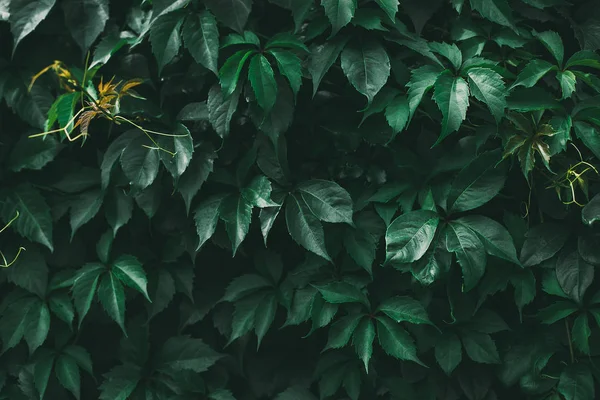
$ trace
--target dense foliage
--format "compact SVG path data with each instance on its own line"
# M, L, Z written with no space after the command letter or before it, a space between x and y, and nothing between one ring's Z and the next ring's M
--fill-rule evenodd
M320 0L0 0L0 264L0 399L289 400L340 399L454 400L535 399L594 400L600 391L600 279L594 278L600 255L600 8L594 0Z

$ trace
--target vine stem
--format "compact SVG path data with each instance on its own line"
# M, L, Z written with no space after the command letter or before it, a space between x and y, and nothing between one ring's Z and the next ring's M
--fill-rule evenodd
M574 363L575 361L574 353L571 336L568 320L568 318L565 318L565 326L568 340L569 344L569 349L570 353L571 363Z

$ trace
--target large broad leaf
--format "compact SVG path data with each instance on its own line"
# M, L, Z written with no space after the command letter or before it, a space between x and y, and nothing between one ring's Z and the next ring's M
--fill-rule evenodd
M406 360L413 361L419 364L423 365L417 355L417 350L413 340L407 332L397 323L386 317L377 317L377 335L379 343L385 352L391 356L401 360Z
M24 169L40 170L47 164L53 160L63 147L52 135L43 139L32 139L25 136L22 136L10 153L8 160L8 168L13 171L18 172Z
M242 196L253 206L261 208L276 207L280 206L271 199L272 186L270 181L264 175L257 175L249 184L249 185L242 190Z
M373 40L359 41L354 41L344 48L341 54L341 65L344 72L351 84L355 87L357 91L367 97L369 105L374 97L385 84L390 74L391 66L389 57L385 49L380 42Z
M303 199L310 210L314 215L322 221L334 223L347 223L352 224L352 200L348 192L336 183L331 181L319 180L312 180L301 183L297 188Z
M425 65L411 71L411 80L407 83L408 91L408 99L411 119L414 115L416 110L423 98L424 94L432 88L436 82L442 70L439 66L429 65Z
M326 251L324 234L322 225L310 210L303 199L294 195L290 195L286 202L285 211L285 215L288 231L290 235L295 241L306 249L330 261L332 260Z
M111 272L113 274L124 284L136 290L144 295L149 302L150 300L147 290L147 277L140 261L136 257L129 255L122 255L113 262Z
M332 36L336 34L340 29L348 24L352 19L356 10L357 6L356 0L321 0L321 5L325 8L325 13L330 21L332 26Z
M385 111L385 116L388 123L393 130L395 134L403 130L408 122L410 117L410 110L408 100L406 96L398 96L388 104Z
M52 222L50 210L44 198L39 191L29 184L25 183L9 190L4 189L0 195L0 215L5 223L7 223L15 218L18 213L18 218L12 222L11 228L21 235L29 240L40 243L53 251L52 230Z
M80 46L83 52L86 52L102 32L109 18L109 0L66 0L61 4L64 10L65 20L68 29L76 43Z
M100 190L91 190L78 195L71 207L70 221L71 229L71 241L79 228L91 220L99 211L104 199Z
M527 267L537 265L554 256L563 246L570 235L570 230L556 223L550 222L546 222L530 229L526 234L526 238L522 248L520 258L523 266Z
M474 288L484 274L487 261L487 259L483 244L474 231L464 225L456 223L449 223L447 230L447 247L449 251L456 253L458 262L462 270L464 283L464 290L468 291Z
M388 228L386 234L386 262L399 263L409 263L420 259L425 253L429 247L434 237L439 221L439 217L437 213L427 210L419 210L402 215L393 221Z
M523 86L528 88L532 87L545 75L551 70L556 68L554 65L546 61L539 59L534 59L527 64L520 72L516 80L510 88L514 88L519 86Z
M508 4L507 0L470 0L471 6L474 10L479 12L483 17L498 24L513 28L514 26L514 21L511 10Z
M131 141L123 151L120 160L122 169L125 175L129 180L131 185L137 190L142 190L150 186L158 174L159 166L159 157L158 150L154 148L143 147L148 145L148 140L142 134L139 137Z
M564 369L560 376L557 388L559 393L567 400L591 400L595 399L595 393L594 380L592 374L587 365L583 364L571 364Z
M367 374L369 370L368 365L372 355L373 349L373 344L375 337L375 327L372 320L369 318L364 318L357 327L354 333L353 342L357 354L364 364Z
M215 351L200 339L196 339L183 335L169 338L164 344L158 356L157 366L159 370L168 371L174 371L189 370L197 373L204 372L224 356Z
M268 60L263 54L252 57L249 67L248 76L259 106L264 109L267 113L272 109L275 104L277 97L277 83L275 79L273 70Z
M538 38L542 43L554 57L557 62L559 66L562 66L564 58L564 46L562 40L560 36L557 32L552 31L536 32L534 30L534 36Z
M125 334L125 295L124 288L121 282L115 274L109 272L102 277L98 288L98 297L107 314L118 324Z
M229 196L222 201L220 212L220 218L224 221L227 232L232 245L233 256L235 256L236 252L248 233L252 214L252 204L248 202L244 196L236 194Z
M598 158L600 158L600 134L598 130L594 126L582 121L577 121L573 124L575 132L577 136L594 155Z
M497 166L500 155L500 151L484 152L471 162L471 163L461 170L454 180L447 199L448 212L453 213L471 210L481 206L489 201L497 195L504 185L506 177L506 172L503 165Z
M435 345L435 356L436 360L440 366L447 375L450 375L462 360L462 347L459 338L454 334L450 334L442 337Z
M78 323L80 327L85 317L89 310L98 286L98 282L101 275L106 272L106 268L103 264L96 263L84 265L77 273L73 287L72 292L75 308L78 314Z
M583 260L577 251L569 253L564 253L559 256L556 265L556 276L561 287L565 294L577 302L581 303L587 289L592 283L594 276L594 267Z
M437 79L434 86L434 99L443 115L441 133L437 142L440 142L451 133L459 129L466 116L467 109L469 105L469 88L467 83L463 78L453 76L449 70L445 70Z
M194 219L199 240L197 247L198 251L207 240L211 238L215 231L220 213L220 207L226 195L216 195L208 198L198 205L194 212Z
M166 14L154 21L150 30L150 40L152 47L152 51L157 60L159 69L159 73L178 53L182 43L180 30L184 20L185 14L176 12L174 13Z
M199 63L217 75L217 64L219 49L219 34L217 28L217 23L213 15L209 11L205 11L198 14L189 15L186 19L182 30L185 47L189 50L195 61Z
M218 135L223 138L229 134L230 130L230 123L238 105L241 89L239 88L233 92L230 96L226 97L223 93L219 85L215 84L210 90L208 96L207 104L209 115L209 121Z
M326 73L337 59L348 40L346 37L337 37L322 44L313 46L311 49L311 56L308 65L308 70L312 78L313 84L313 96L315 95L322 80Z
M423 305L418 301L407 296L396 296L386 300L379 305L378 310L382 312L397 322L406 321L415 324L432 324Z
M47 16L55 4L56 0L17 0L10 2L9 11L9 20L11 27L11 31L13 35L14 45L15 50L21 40L31 33Z
M206 0L205 3L210 10L214 13L217 18L227 26L242 34L245 26L252 8L253 0Z
M494 117L497 123L500 121L504 114L504 110L506 107L506 101L507 91L502 77L492 69L476 67L469 69L467 73L469 78L470 88L472 94L479 100L485 103Z
M455 223L460 223L465 225L476 233L484 245L488 254L501 258L514 263L520 265L513 240L507 229L495 221L487 217L478 215L473 215L458 219Z
M64 388L71 392L76 399L80 399L80 372L76 360L66 355L60 355L56 360L55 369L58 380Z
M467 354L473 361L481 363L492 364L499 364L501 361L495 344L491 337L488 334L476 332L467 332L462 337L462 342Z

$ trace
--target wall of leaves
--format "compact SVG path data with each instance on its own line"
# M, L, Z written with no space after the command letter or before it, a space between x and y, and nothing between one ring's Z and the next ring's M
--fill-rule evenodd
M359 400L490 400L501 399L592 400L600 396L600 279L593 279L600 262L600 43L600 6L593 0L379 0L0 0L0 216L5 227L0 232L0 399L211 400Z

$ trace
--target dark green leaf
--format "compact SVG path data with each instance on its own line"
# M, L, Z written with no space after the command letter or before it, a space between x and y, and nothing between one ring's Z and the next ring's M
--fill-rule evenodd
M399 263L406 263L413 262L420 259L425 253L429 247L434 237L439 221L439 216L434 212L426 210L421 210L404 214L393 221L388 228L386 234L386 262Z
M332 36L336 34L339 30L348 24L352 19L357 7L356 0L321 0L321 4L325 10L325 13L330 21L332 26Z
M443 115L441 134L438 139L438 143L451 133L459 129L466 116L467 109L469 106L469 88L467 83L463 78L454 76L447 70L440 74L435 82L434 93L434 99Z
M178 53L182 43L180 30L184 20L185 15L177 12L164 15L154 21L150 30L150 40L152 47L152 51L158 62L159 72L168 64L169 64Z
M417 355L417 350L413 340L407 332L396 323L387 317L377 317L377 336L380 344L384 351L391 356L401 360L406 360L413 361L423 366Z
M311 212L322 221L333 223L347 223L352 224L352 200L346 190L334 182L322 180L312 180L301 183L297 188L303 199Z
M95 41L102 32L109 18L109 0L66 0L61 4L64 11L65 20L67 27L76 43L80 46L83 52L87 52L89 48Z
M54 0L19 0L15 1L11 1L9 11L9 20L14 40L13 53L16 48L22 39L34 31L39 24L46 18L54 6L56 1Z
M251 59L249 67L249 79L255 94L258 105L268 113L274 107L277 96L277 84L275 80L273 70L268 60L264 55L260 54Z
M189 50L195 61L199 63L217 75L217 62L219 50L219 35L215 18L210 12L205 11L198 14L189 15L186 19L182 30L183 38L186 48Z
M242 34L245 26L252 8L253 2L252 0L206 0L207 7L215 14L217 18L227 26Z
M371 103L374 97L386 83L390 74L391 66L388 54L382 45L378 42L373 40L367 41L354 41L344 48L341 54L341 65L345 75L358 92L366 96L369 104ZM340 0L348 2L353 0ZM339 0L330 0L333 1L341 1Z
M332 261L326 250L323 228L318 219L312 213L302 198L291 195L286 202L285 211L285 217L289 234L296 242L306 249L330 261Z

